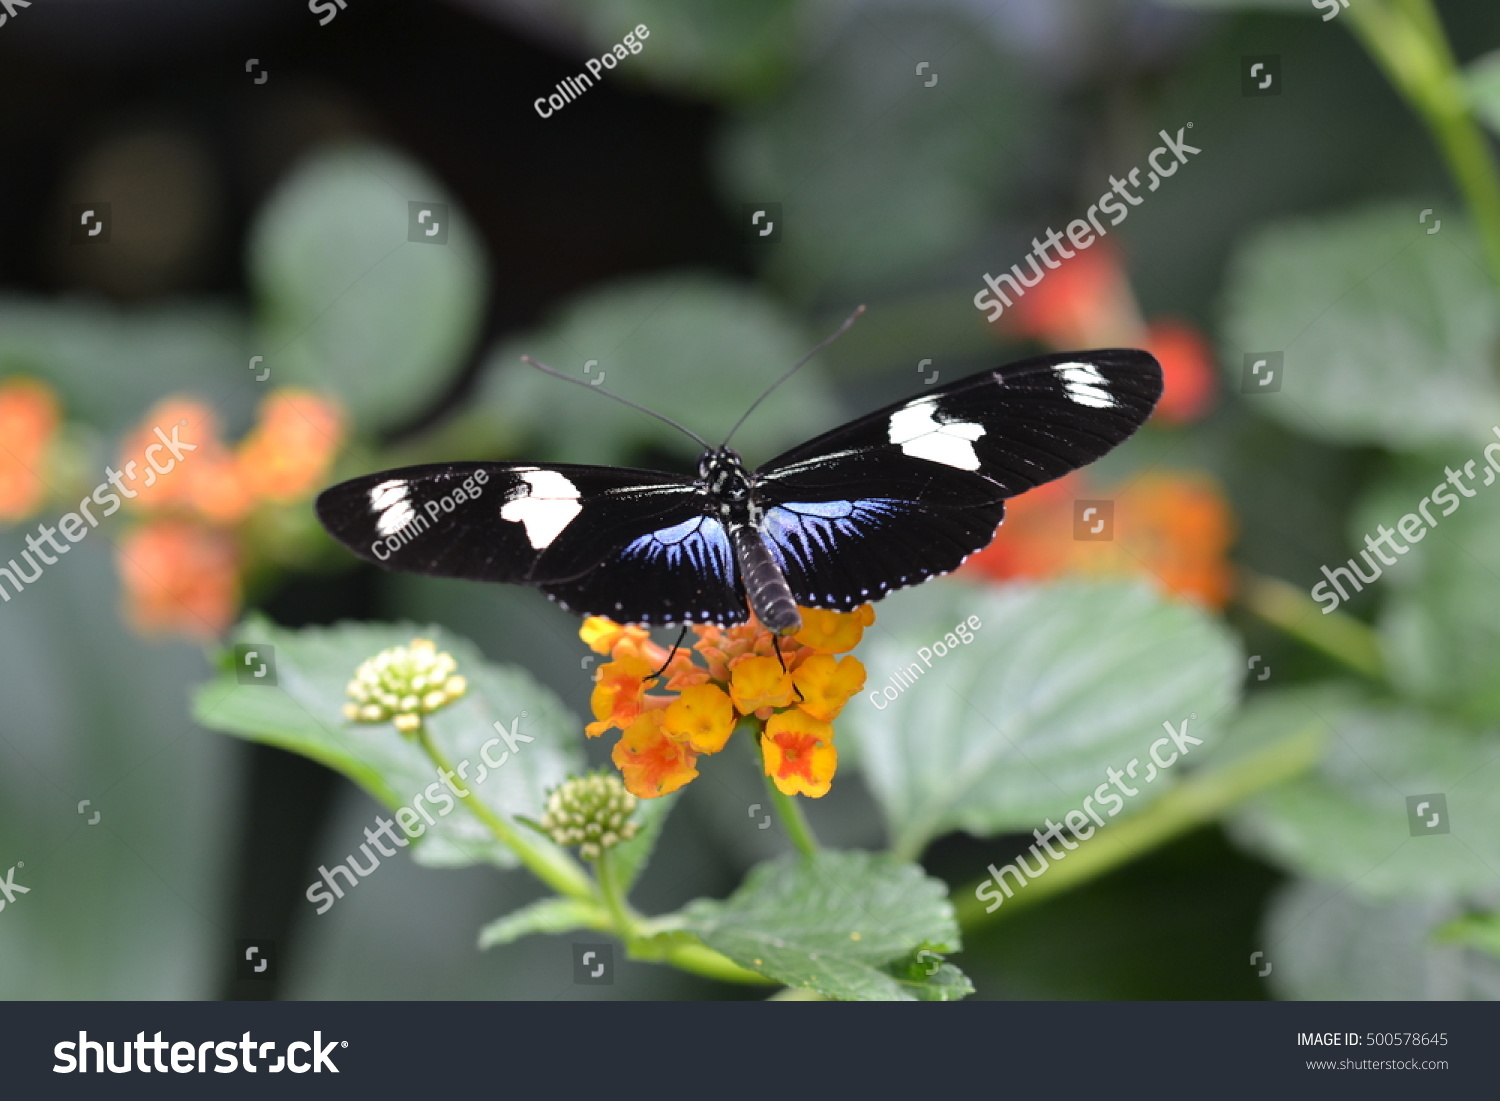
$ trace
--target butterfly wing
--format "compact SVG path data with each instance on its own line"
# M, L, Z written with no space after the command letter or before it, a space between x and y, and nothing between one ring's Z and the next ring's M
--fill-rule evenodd
M385 568L434 576L535 585L576 613L607 615L622 622L657 624L707 619L722 622L744 621L745 613L729 542L718 522L705 515L705 496L687 479L659 472L570 464L444 463L381 472L335 485L319 496L316 511L325 529L354 553Z
M1128 437L1148 418L1162 392L1161 368L1150 354L1132 349L1042 356L974 375L882 409L829 432L769 462L756 473L754 496L763 534L800 604L847 610L890 591L954 570L971 554L989 544L1004 515L1004 500L1095 461Z

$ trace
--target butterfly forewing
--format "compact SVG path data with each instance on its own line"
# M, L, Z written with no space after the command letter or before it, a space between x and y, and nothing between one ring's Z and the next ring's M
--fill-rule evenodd
M1045 356L968 377L869 414L778 457L756 472L754 495L763 533L800 604L843 610L949 571L990 542L1005 513L1002 501L1096 460L1134 432L1149 416L1162 391L1160 368L1149 354L1127 349Z
M469 463L434 464L393 470L350 480L326 490L316 501L319 519L331 534L357 554L384 567L435 576L539 585L573 580L640 535L696 517L702 510L702 496L688 480L659 472L594 466Z

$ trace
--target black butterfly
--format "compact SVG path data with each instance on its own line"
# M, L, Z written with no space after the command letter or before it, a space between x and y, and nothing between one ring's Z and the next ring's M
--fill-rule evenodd
M320 494L316 511L326 529L355 553L384 567L429 575L535 585L568 610L634 624L742 623L749 607L764 625L783 635L800 629L798 605L844 611L953 569L990 542L1003 518L1005 500L1094 461L1128 438L1148 418L1163 390L1160 366L1146 352L1121 349L1038 357L973 375L878 410L803 444L752 472L726 444L715 449L704 441L696 478L644 470L572 464L444 463L387 471L344 482Z

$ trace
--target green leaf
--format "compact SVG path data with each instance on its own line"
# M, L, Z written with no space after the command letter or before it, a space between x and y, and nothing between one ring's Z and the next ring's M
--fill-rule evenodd
M1471 914L1458 918L1439 928L1433 936L1434 943L1442 945L1451 944L1477 949L1490 955L1500 957L1500 913Z
M903 11L893 6L867 8L841 32L785 93L746 113L726 131L716 168L722 188L740 204L780 203L780 239L754 248L776 280L815 300L828 301L831 287L879 288L908 279L912 270L939 266L976 247L1029 160L1025 141L1048 131L1048 103L972 19L941 10ZM862 324L879 329L884 323L874 316ZM965 299L984 285L977 275Z
M794 855L758 865L735 894L725 901L699 900L683 910L684 927L735 962L785 984L844 1000L911 1000L933 997L939 989L956 993L961 981L942 969L917 981L909 973L919 951L948 952L959 949L959 931L943 884L925 875L921 869L881 854L824 851L809 859Z
M250 274L261 304L260 352L278 383L297 382L331 390L351 411L366 433L411 420L443 393L477 334L488 283L483 252L457 205L436 181L394 153L375 147L350 147L312 157L274 194L251 231ZM444 244L409 240L409 202L447 204Z
M1500 544L1500 490L1482 453L1477 449L1435 461L1429 456L1405 464L1396 474L1377 484L1351 518L1351 546L1364 548L1364 535L1379 536L1379 529L1417 531L1421 536L1415 543L1397 534L1380 548L1395 564L1383 564L1372 550L1369 556L1380 569L1385 600L1378 620L1390 678L1395 684L1430 707L1477 723L1500 723L1500 680L1494 673L1500 662L1500 620L1493 612L1500 604L1500 576L1494 569L1493 548ZM1478 498L1471 500L1446 481L1448 469ZM1441 487L1449 507L1431 499L1436 487ZM1491 442L1500 453L1500 437L1492 435ZM1360 559L1360 566L1368 576L1370 564ZM1423 512L1435 522L1428 527Z
M596 905L570 898L551 897L538 900L488 924L481 929L477 946L482 950L509 943L532 934L557 934L584 928L599 928L601 920L608 920Z
M1470 104L1477 117L1493 131L1500 135L1500 51L1493 51L1475 60L1465 69L1464 77Z
M541 816L545 791L582 768L578 720L522 669L489 665L470 643L438 627L403 624L342 624L333 628L289 631L256 616L238 627L230 642L273 648L277 686L240 684L227 650L217 678L197 691L193 714L203 726L300 753L345 774L389 808L408 806L432 819L413 856L428 865L461 866L486 860L510 868L517 859L447 791L432 763L418 745L399 734L391 724L352 724L342 717L346 686L361 662L390 647L407 645L416 637L433 639L439 649L452 653L470 685L465 697L427 718L428 730L453 767L467 774L453 783L470 791L501 816ZM503 734L514 731L516 749L510 750ZM502 762L498 768L484 764L484 757Z
M1136 811L1172 785L1176 777L1147 764L1150 745L1187 719L1190 735L1211 746L1216 728L1236 697L1245 664L1230 632L1191 605L1170 601L1139 584L1070 583L1040 586L977 587L949 582L895 595L883 602L861 655L868 671L867 690L848 705L838 721L840 745L850 747L886 812L898 854L914 856L932 839L955 828L985 836L1063 816L1107 780L1106 769L1139 766L1141 782L1129 808ZM938 655L950 631L961 645ZM898 671L916 678L902 691Z
M941 958L940 954L924 946L908 959L888 966L886 970L904 989L919 1001L946 1001L959 1000L975 992L973 984L963 972Z
M677 421L707 439L719 441L765 389L790 368L814 344L776 306L753 289L699 276L674 276L635 281L607 288L575 302L542 333L508 342L489 362L486 397L489 414L538 432L535 457L594 463L620 462L637 450L653 446L695 461L701 450L694 442L655 419L537 372L518 362L523 353L579 378L598 382ZM777 389L735 435L735 447L757 463L783 448L830 427L837 417L831 398L811 366Z
M648 865L667 818L678 798L678 792L655 798L638 800L634 818L639 827L635 836L612 849L610 855L623 892L627 893Z
M642 23L648 31L639 51L630 55L613 70L605 70L605 80L627 81L642 78L699 94L737 99L767 91L788 71L802 41L803 13L797 0L721 0L709 6L692 0L638 0L625 9L610 0L567 0L566 5L599 54L610 50Z
M1500 335L1500 310L1480 259L1481 249L1467 221L1439 209L1440 230L1431 216L1423 227L1416 202L1330 218L1283 223L1257 231L1233 258L1228 286L1225 330L1229 353L1221 357L1234 389L1239 391L1245 353L1282 352L1284 360L1280 391L1249 396L1245 399L1268 416L1308 434L1345 444L1372 444L1400 450L1451 444L1455 436L1482 440L1500 419L1500 388L1494 375L1493 350Z
M1300 880L1281 890L1268 912L1262 944L1257 945L1274 968L1266 980L1284 997L1311 1000L1405 1001L1432 1000L1494 1000L1500 997L1500 962L1484 954L1434 942L1433 929L1452 917L1452 905L1429 897L1376 902L1336 884Z
M1360 895L1376 898L1416 895L1480 898L1493 888L1500 861L1500 735L1474 733L1409 706L1374 701L1352 686L1262 693L1244 712L1229 740L1241 744L1274 737L1313 719L1327 729L1327 754L1315 770L1252 799L1231 821L1231 835L1267 859L1305 876L1337 882ZM1445 803L1447 833L1419 832L1408 799L1427 800L1423 822Z

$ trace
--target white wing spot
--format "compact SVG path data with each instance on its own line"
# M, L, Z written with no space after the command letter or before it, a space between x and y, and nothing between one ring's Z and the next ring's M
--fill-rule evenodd
M533 548L538 550L548 547L580 512L579 491L566 477L554 471L538 470L518 471L528 488L527 494L508 501L500 510L501 519L524 524L527 537Z
M1113 408L1118 403L1108 391L1108 382L1095 366L1080 362L1068 362L1054 367L1062 379L1067 396L1076 403L1093 408Z
M931 461L959 469L979 470L980 462L972 443L985 434L984 425L965 422L941 423L934 418L934 403L930 400L923 400L904 407L891 415L888 431L890 443L899 446L906 455Z
M374 486L369 492L370 507L380 514L376 521L376 530L381 537L389 536L401 530L415 517L415 511L408 500L409 488L408 483L400 479L392 479Z

